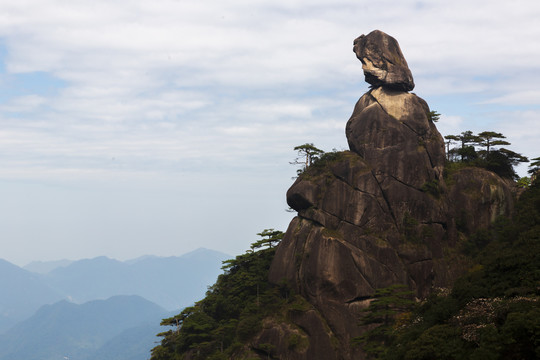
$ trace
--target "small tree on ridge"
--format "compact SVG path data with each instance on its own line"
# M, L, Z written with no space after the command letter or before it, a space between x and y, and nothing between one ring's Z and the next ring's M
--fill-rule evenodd
M297 171L299 174L306 170L306 169L324 153L324 151L319 149L315 147L313 143L308 143L294 147L294 150L298 152L298 157L290 164L299 165L303 165L303 167Z

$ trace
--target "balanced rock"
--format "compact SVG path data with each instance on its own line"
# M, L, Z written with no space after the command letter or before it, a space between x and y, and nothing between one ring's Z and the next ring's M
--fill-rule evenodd
M299 213L291 222L277 250L269 272L270 283L287 284L311 305L310 309L289 314L290 323L285 326L276 319L268 323L251 345L255 349L273 345L272 357L299 360L366 359L361 347L350 347L351 340L367 330L358 324L376 291L394 284L404 284L420 298L425 298L436 287L449 287L467 267L468 259L459 252L458 246L465 236L488 226L497 216L510 214L512 207L512 195L506 182L496 175L484 169L464 169L444 176L445 157L444 140L429 117L430 110L426 102L408 91L414 87L411 74L396 40L378 30L355 40L355 52L363 64L366 80L374 86L359 99L346 126L346 133L350 151L339 152L307 168L287 191L287 203ZM306 347L292 352L284 338L306 336Z
M366 82L376 87L383 86L394 89L406 91L411 91L414 87L414 81L410 70L397 41L392 37L381 31L376 30L366 35L362 35L354 40L354 45L353 50L358 58L362 63Z

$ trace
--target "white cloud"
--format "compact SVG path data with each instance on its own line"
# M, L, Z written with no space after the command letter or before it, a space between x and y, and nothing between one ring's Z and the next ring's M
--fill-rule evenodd
M27 95L11 98L6 104L0 105L0 111L4 112L27 112L34 111L38 107L46 103L47 99L45 97L32 94L33 95Z
M463 127L463 123L464 121L463 117L459 116L453 116L441 115L439 121L436 125L439 131L443 136L448 135L458 134L463 131L466 131Z
M224 1L210 0L105 1L21 0L0 2L0 35L5 73L0 84L0 179L55 182L117 179L124 185L136 179L167 183L161 187L171 192L175 182L204 193L198 181L191 179L188 186L182 182L191 172L219 179L226 177L233 188L236 180L248 187L250 174L264 174L249 186L264 188L266 203L282 196L294 171L289 165L295 145L310 142L326 150L346 147L344 128L356 100L366 89L360 63L351 50L353 38L379 28L398 39L415 77L418 96L436 99L432 107L444 113L438 125L442 134L495 127L506 134L521 152L533 157L538 136L537 111L518 107L538 105L540 74L539 25L540 3L528 0L506 1L408 1L238 0ZM42 72L61 81L50 91L39 88L48 80L33 78L33 72ZM498 105L513 105L513 112L499 113Z
M528 91L520 91L503 95L495 98L489 99L483 102L485 104L498 104L511 106L522 105L540 105L540 90L532 90Z
M512 148L516 148L518 152L520 151L526 153L524 154L530 157L538 157L537 153L540 152L538 145L538 139L540 139L540 128L539 124L540 114L540 109L534 110L501 111L496 114L496 127L501 130L496 130L505 134L512 144Z

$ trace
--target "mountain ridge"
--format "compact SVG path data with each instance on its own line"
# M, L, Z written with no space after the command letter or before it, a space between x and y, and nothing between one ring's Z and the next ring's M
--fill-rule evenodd
M81 304L77 304L64 300L51 304L42 306L34 315L16 325L0 337L0 360L17 360L51 360L65 357L81 359L91 359L91 353L98 350L109 341L129 329L150 322L155 323L162 317L168 314L166 310L151 302L136 295L126 296L120 295L104 300L96 300ZM146 351L150 349L151 344L148 340Z
M43 282L39 275L28 271L17 266L5 260L0 259L0 288L5 289L9 289L9 291L3 291L0 295L0 334L24 318L30 315L45 303L52 303L59 300L64 296Z
M61 259L62 260L44 261L33 261L21 267L28 271L35 273L44 274L48 273L58 267L63 267L67 266L73 262L73 260Z
M201 248L179 256L163 257L147 256L132 263L120 261L103 256L91 259L84 259L72 262L67 266L60 266L44 274L31 272L0 258L0 287L11 290L0 293L0 334L21 321L29 317L43 305L51 304L63 299L68 299L77 303L84 303L92 300L109 298L116 295L139 295L152 301L169 310L177 309L190 305L204 294L220 272L222 264L229 256L218 251ZM184 285L172 289L169 285L168 280L173 275Z

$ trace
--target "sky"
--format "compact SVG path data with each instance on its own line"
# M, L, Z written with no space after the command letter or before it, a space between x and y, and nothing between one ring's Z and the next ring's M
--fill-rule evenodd
M512 150L531 158L539 156L540 129L540 2L534 0L372 1L358 0L153 0L0 0L0 257L22 266L33 260L81 259L103 255L122 260L144 255L175 256L203 247L235 255L245 252L263 229L272 228L285 231L294 214L287 211L285 196L295 174L293 147L308 142L326 151L348 149L344 128L357 99L369 89L352 48L353 39L378 28L397 39L416 81L415 93L442 115L437 125L443 135L492 130L505 134ZM523 177L527 170L526 164L518 169Z

